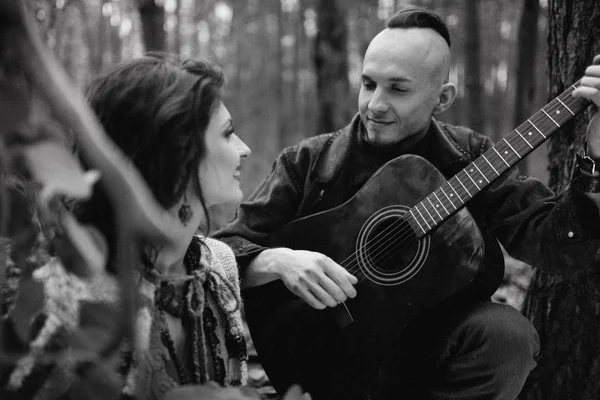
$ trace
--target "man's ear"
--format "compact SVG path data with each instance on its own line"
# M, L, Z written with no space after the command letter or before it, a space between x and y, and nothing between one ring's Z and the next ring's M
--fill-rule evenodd
M442 89L438 99L438 104L434 107L433 115L437 115L443 112L450 107L456 97L456 86L452 82L448 82L442 85Z

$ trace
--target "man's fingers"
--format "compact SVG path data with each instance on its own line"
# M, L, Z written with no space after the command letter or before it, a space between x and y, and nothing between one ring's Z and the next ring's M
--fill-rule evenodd
M324 275L321 279L320 283L322 288L335 300L337 306L337 303L346 301L347 297L348 297L343 289L338 283L328 276Z
M351 284L354 285L358 283L358 278L349 272L347 271L345 271L348 278Z
M585 86L579 86L573 93L573 97L582 97L593 102L596 106L600 106L600 90L593 87Z
M335 307L339 303L324 289L320 285L315 283L310 285L309 289L312 294L322 303L330 307Z
M332 298L318 283L312 282L306 282L306 284L296 285L290 288L290 290L301 298L313 308L321 310L328 306L333 307L337 305L337 301Z
M600 75L600 65L591 65L586 68L584 75L584 79L588 77L599 77Z
M343 291L346 297L354 298L356 295L356 291L353 286L359 281L355 276L329 258L327 260L327 264L324 269L324 271L329 278ZM347 299L339 300L340 301L344 301Z
M359 280L328 257L318 252L302 251L293 251L281 259L282 271L280 278L285 284L288 289L301 298L313 308L322 309L328 306L335 307L340 303L346 301L348 297L356 297L356 291L352 285Z
M328 306L327 305L319 300L313 293L306 288L304 288L295 293L309 305L314 308L320 310L324 309Z
M344 270L343 274L333 274L329 277L335 282L336 286L340 288L343 292L346 297L353 298L356 296L356 291L353 285L358 282L357 278L352 275ZM338 301L344 301L347 299L341 300L338 299Z
M593 67L588 67L586 74L580 81L578 88L584 88L586 87L600 89L600 66L595 66ZM590 70L594 67L593 74Z

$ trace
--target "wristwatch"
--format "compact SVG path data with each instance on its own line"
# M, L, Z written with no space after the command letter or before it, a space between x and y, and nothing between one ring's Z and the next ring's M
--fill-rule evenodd
M600 162L596 163L596 161L587 155L586 147L584 144L584 154L576 154L576 167L573 176L572 181L581 191L589 193L600 193Z

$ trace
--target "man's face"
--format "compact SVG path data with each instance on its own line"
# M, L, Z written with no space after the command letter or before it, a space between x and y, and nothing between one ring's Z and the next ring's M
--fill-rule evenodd
M449 49L443 38L431 29L410 28L412 29L386 29L376 36L370 44L365 55L362 74L362 82L358 100L360 117L366 128L367 138L370 143L381 146L398 143L407 138L422 132L429 126L430 120L438 104L447 72Z

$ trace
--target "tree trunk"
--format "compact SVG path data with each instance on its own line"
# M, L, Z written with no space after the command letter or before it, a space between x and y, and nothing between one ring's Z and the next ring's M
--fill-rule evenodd
M290 96L290 106L293 111L291 136L296 143L300 137L306 134L303 122L304 108L303 96L305 91L300 90L301 80L301 71L303 67L301 53L305 42L304 37L304 5L302 0L300 0L297 12L292 17L295 41L294 45L292 63L291 67L293 72L292 86Z
M273 74L274 84L275 89L273 94L275 102L271 108L275 114L275 131L274 144L276 151L283 148L282 144L291 127L289 123L289 107L286 107L287 104L285 96L286 89L283 78L287 67L283 61L283 53L282 38L284 34L284 16L280 0L271 0L273 1L269 4L277 18L277 27L274 40L274 54L275 62L272 63L274 68Z
M96 6L92 6L87 9L87 18L86 22L87 28L87 46L89 50L89 57L88 61L89 77L94 77L102 71L104 64L104 54L105 44L103 39L105 27L104 22L104 18L102 14L102 8L103 2L102 2Z
M111 17L106 17L106 30L108 34L108 39L110 52L110 56L111 64L116 64L120 62L122 58L121 54L122 50L122 42L119 33L120 25L113 26L111 22ZM118 7L116 3L113 3L113 7Z
M317 3L317 28L318 32L315 38L315 63L317 79L317 97L319 105L319 122L318 133L329 132L340 128L348 123L352 113L349 106L350 89L348 77L347 38L347 30L344 13L336 0L322 0Z
M599 265L593 265L574 277L553 276L538 270L532 281L524 310L525 315L531 319L540 335L541 351L537 367L531 374L520 398L524 400L588 400L600 398L600 348L597 343L600 336L600 282ZM594 28L600 25L600 10L597 6L597 0L579 0L575 2L567 2L560 0L550 0L548 4L549 29L548 40L548 61L550 84L549 95L552 99L582 76L587 65L591 64L594 54L600 53L600 31ZM574 152L580 151L588 116L584 113L568 124L550 139L550 184L554 190L559 191L568 185L573 165Z
M517 127L528 118L534 111L533 106L536 94L536 80L535 76L538 35L538 22L540 10L539 0L524 0L517 41L518 50L516 68L516 88L515 109L513 122L513 126ZM528 176L528 158L520 166L521 172Z
M468 115L468 126L478 132L483 132L484 128L484 116L480 56L480 22L479 1L467 1L465 4L465 47L466 59L465 84Z
M154 0L139 0L139 10L142 27L144 45L147 52L154 51L166 51L166 33L164 29L165 19L165 10L162 4L158 5Z
M183 20L181 10L181 0L176 0L176 6L174 11L176 18L176 24L174 28L173 35L173 52L180 55L182 46L182 38Z

